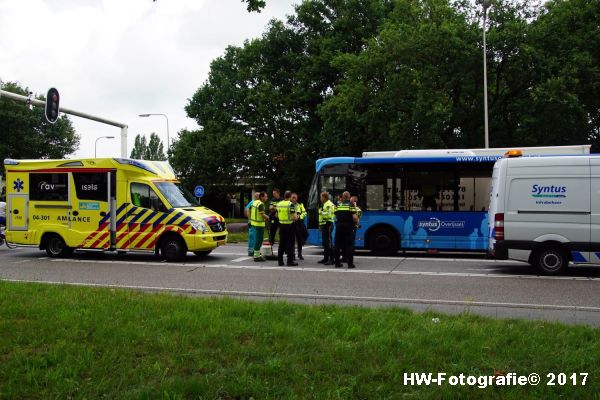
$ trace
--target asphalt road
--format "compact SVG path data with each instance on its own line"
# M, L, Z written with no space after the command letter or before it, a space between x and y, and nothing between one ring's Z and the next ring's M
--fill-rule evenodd
M447 313L469 312L498 317L555 320L565 322L600 326L600 268L573 268L567 277L538 277L528 264L509 261L494 261L467 254L430 256L421 254L399 255L395 257L375 257L360 252L355 259L358 268L354 270L336 269L318 264L321 252L316 248L305 249L305 260L297 267L278 267L276 261L257 263L247 256L245 244L231 244L214 251L210 256L200 259L190 254L184 263L166 263L148 254L105 254L77 253L70 259L50 259L41 251L30 248L8 249L4 246L0 247L0 279L96 286L127 288L149 291L165 291L193 295L222 295L259 299L279 299L308 303L333 303L372 306L393 305L410 308L418 311L435 310Z

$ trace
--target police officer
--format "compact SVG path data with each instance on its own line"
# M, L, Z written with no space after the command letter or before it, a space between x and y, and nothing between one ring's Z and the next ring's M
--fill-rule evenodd
M265 204L268 198L267 193L263 191L264 192L260 192L259 198L253 201L250 211L250 218L251 224L254 229L254 250L253 254L255 262L265 261L265 257L261 254L260 249L263 241L265 225L269 218L265 211Z
M295 205L290 200L292 194L291 191L286 191L284 195L284 200L278 202L277 207L277 214L279 219L280 229L280 241L278 251L278 265L282 266L284 265L283 258L284 252L287 256L287 266L297 266L298 264L293 260L294 252L293 248L294 246L294 228L293 224L297 219Z
M355 268L353 261L353 246L352 239L355 228L358 221L357 213L355 207L351 204L350 199L351 197L349 192L345 191L342 195L342 202L337 207L335 213L336 222L335 245L334 253L335 267L339 268L343 267L340 261L340 253L343 253L348 263L348 268Z
M276 234L280 224L277 213L277 206L278 202L282 200L280 195L280 191L278 188L274 188L272 192L273 196L269 204L269 216L270 220L269 229L269 242L273 245L275 241Z
M317 263L328 265L333 265L334 261L333 256L331 235L333 228L333 224L335 205L331 202L329 193L323 191L320 196L322 206L319 209L319 225L321 232L324 251L324 258Z
M295 240L297 245L297 249L298 259L304 260L302 253L302 248L305 242L306 238L306 227L304 223L304 220L307 214L306 210L303 204L298 202L298 196L296 193L292 193L291 200L295 207L297 219L293 224L294 228Z

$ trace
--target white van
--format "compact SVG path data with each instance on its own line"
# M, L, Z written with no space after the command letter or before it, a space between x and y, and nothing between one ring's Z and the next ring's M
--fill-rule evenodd
M513 158L504 158L497 161L493 170L488 218L490 231L488 251L493 258L525 261L539 268L540 272L547 275L556 275L564 272L570 262L575 264L600 263L600 155L519 157L517 152Z

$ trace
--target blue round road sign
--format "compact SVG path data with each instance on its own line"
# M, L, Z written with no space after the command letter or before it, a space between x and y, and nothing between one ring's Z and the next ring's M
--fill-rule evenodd
M194 195L197 197L203 197L205 190L204 192L204 187L200 185L199 185L195 187L194 191Z

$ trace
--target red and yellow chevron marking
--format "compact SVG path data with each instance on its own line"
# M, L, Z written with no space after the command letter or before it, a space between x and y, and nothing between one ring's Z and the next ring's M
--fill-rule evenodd
M182 234L193 234L197 231L187 222L189 220L188 216L176 210L172 210L168 214L146 210L143 212L137 207L130 205L121 209L117 216L116 247L119 249L153 249L161 235L167 231L173 231ZM80 246L81 248L104 249L110 246L109 221L101 221L97 230L89 234Z

